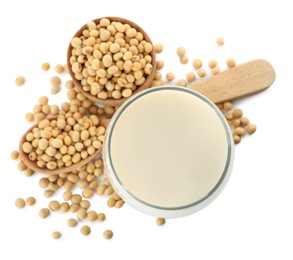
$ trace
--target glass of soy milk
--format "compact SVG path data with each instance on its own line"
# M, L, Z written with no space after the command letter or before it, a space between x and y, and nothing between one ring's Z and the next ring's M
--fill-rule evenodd
M108 126L105 139L103 156L107 175L114 189L124 201L139 211L159 217L170 218L185 216L200 210L212 202L223 189L229 178L233 163L234 145L230 128L221 112L211 101L195 91L181 87L168 85L162 87L147 89L128 99L115 113Z

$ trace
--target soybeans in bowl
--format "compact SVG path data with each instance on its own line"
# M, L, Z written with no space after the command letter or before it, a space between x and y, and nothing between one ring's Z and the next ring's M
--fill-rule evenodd
M122 104L129 97L149 87L155 75L155 50L149 37L142 28L130 21L119 17L106 17L93 20L80 28L73 37L69 46L67 56L68 69L71 76L76 85L83 94L89 99L97 103L109 106L114 106Z

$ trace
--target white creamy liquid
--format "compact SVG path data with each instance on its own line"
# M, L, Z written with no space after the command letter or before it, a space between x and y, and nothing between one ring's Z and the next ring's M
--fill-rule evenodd
M205 197L218 183L224 171L228 155L228 144L227 137L223 123L213 108L202 100L192 94L176 90L167 89L149 93L134 101L122 112L115 125L112 134L110 144L110 155L115 174L124 188L135 197L143 202L157 207L176 208L192 204Z

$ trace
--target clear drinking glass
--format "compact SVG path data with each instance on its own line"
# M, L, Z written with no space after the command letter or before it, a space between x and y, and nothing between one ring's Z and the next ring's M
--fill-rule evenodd
M104 145L103 157L106 173L114 189L124 201L134 208L144 213L159 217L170 218L180 217L192 214L200 210L212 202L221 192L224 188L230 176L232 168L234 155L234 144L230 128L225 118L221 112L212 102L202 95L192 90L186 88L169 85L167 86L147 89L135 95L129 99L116 111L109 124L106 133ZM160 137L156 135L156 126L152 120L156 113L154 113L150 116L153 106L157 106L157 111L163 114L164 106L164 101L156 103L159 96L169 104L169 108L175 116L177 109L193 107L192 103L194 99L194 108L198 104L204 108L207 116L203 116L201 111L196 110L189 115L198 117L201 121L195 128L205 127L205 122L210 115L217 124L202 129L198 131L204 135L201 139L196 130L190 137L191 143L194 136L194 141L202 145L193 148L192 153L186 151L185 147L177 137L174 137L180 146L180 150L176 149L163 161L158 175L167 176L165 179L160 178L156 178L156 175L152 176L154 182L151 184L142 167L149 166L152 162L145 162L143 158L144 154L152 156L152 152L148 153L147 149L141 149L135 150L136 144L152 135L160 141ZM192 193L202 189L205 180L209 180L209 172L204 173L206 168L200 169L203 173L194 171L194 177L192 171L185 174L180 169L188 169L185 163L185 158L192 155L193 151L199 158L202 154L211 155L212 161L203 162L199 160L199 164L217 171L216 164L219 156L220 166L216 176L218 176L212 184L208 184L210 188L206 190L206 193L198 197L192 195L195 199L190 201L186 198L187 203L172 203L183 194ZM149 122L154 125L149 128L148 132L137 136L132 140L131 130L134 134L141 126L136 122ZM217 134L222 132L220 145L216 143L208 145L213 148L208 150L203 140L217 140ZM117 147L120 141L125 149L116 155L116 159L114 159L114 148ZM120 157L126 162L126 169L122 171L118 166L117 162ZM163 149L157 140L153 145L148 146L156 153L156 149ZM176 121L186 123L185 129L193 122L183 120L179 114ZM140 160L137 165L132 167L133 162L129 159L128 154ZM168 181L175 180L178 180L174 187L164 191L165 187L169 187ZM170 164L179 169L176 173L179 176L173 176L175 172L167 168ZM173 164L179 154L182 159L181 165ZM162 203L154 203L156 194L159 194ZM171 123L163 117L159 124L164 126L164 122ZM140 107L140 114L133 116L137 107ZM136 183L128 184L127 178L131 178ZM123 126L122 123L130 115L128 123ZM145 196L137 195L145 188ZM221 148L225 154L218 153L218 158L216 152ZM167 97L174 98L174 107L168 98ZM115 140L115 135L119 135L119 138ZM125 130L126 136L121 135ZM164 164L166 167L166 172L164 172ZM129 177L127 174L127 169L129 169ZM191 107L187 104L190 100ZM137 189L132 187L137 187L138 191L132 192ZM183 131L181 127L177 131ZM152 198L152 200L144 199L146 198ZM177 123L174 122L174 129ZM185 97L188 102L184 102ZM145 116L144 111L148 111ZM185 197L180 200L184 201ZM191 181L188 180L189 176Z

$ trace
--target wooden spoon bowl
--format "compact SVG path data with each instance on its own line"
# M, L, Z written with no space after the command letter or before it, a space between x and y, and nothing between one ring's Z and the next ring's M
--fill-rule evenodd
M26 135L34 129L39 124L36 124L27 130L23 135L19 143L19 150L20 158L27 167L37 172L49 174L59 174L72 171L80 168L85 165L91 161L95 158L98 158L102 156L101 150L98 150L93 154L84 159L81 160L77 163L73 164L69 166L64 166L60 168L55 168L57 169L53 170L46 168L42 168L37 165L37 161L33 161L30 159L28 154L23 151L22 146L25 141L26 143ZM50 118L46 118L50 121L55 119L58 117L52 117Z
M69 73L71 77L75 84L83 95L87 97L90 100L99 104L110 106L114 106L121 105L127 98L114 99L114 98L101 99L96 96L92 95L90 92L84 91L83 87L80 81L76 79L71 67L70 60L72 55L72 51L73 47L69 44L67 55L67 61ZM152 58L151 64L153 68L151 73L146 78L145 82L134 91L133 91L132 95L136 94L145 89L150 87L156 71L156 57L154 47L150 54ZM102 17L108 19L112 22L120 22L124 24L129 24L130 26L143 34L145 40L152 44L152 42L150 38L147 34L141 27L129 20L123 18L117 17ZM87 28L87 23L75 33L73 37L80 37L83 31ZM102 18L99 18L94 20L93 20L97 25Z

